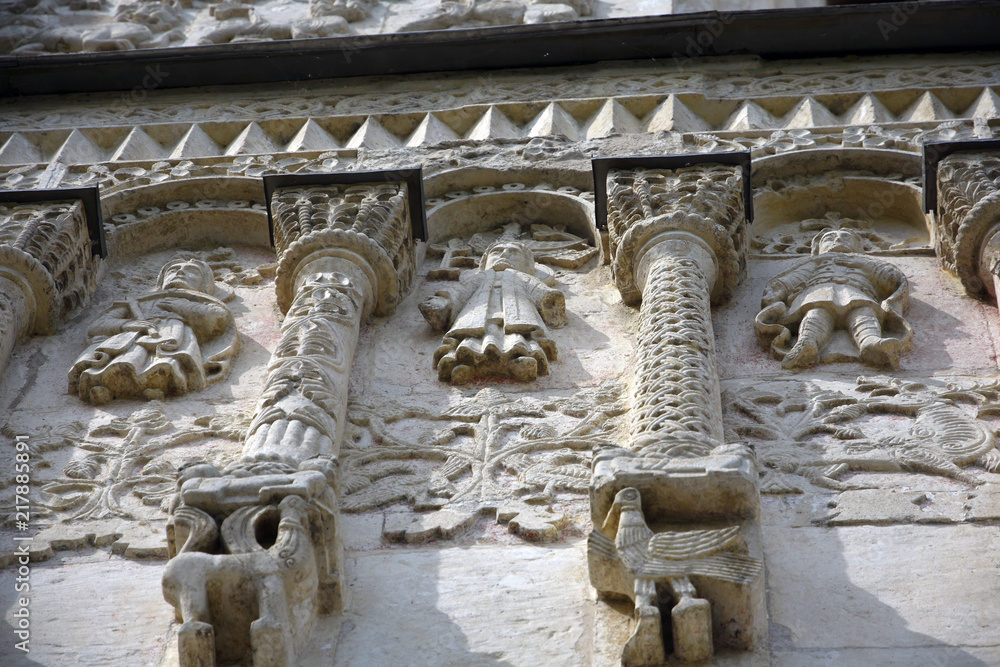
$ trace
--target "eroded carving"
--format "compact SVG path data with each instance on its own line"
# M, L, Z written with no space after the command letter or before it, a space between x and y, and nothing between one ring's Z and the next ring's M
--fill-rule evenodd
M685 661L710 660L716 646L752 647L758 639L756 627L762 601L759 585L760 562L747 556L740 534L746 524L711 529L691 523L756 515L758 503L754 454L742 444L727 444L724 434L710 303L728 298L745 271L747 248L740 169L712 163L677 169L610 169L607 179L607 214L615 282L626 303L641 302L628 449L605 449L595 458L591 488L591 514L596 527L588 541L590 581L601 593L627 597L635 603L635 630L622 651L623 664L652 665L665 663L670 652L663 640L658 589L672 597L673 659ZM677 529L655 534L647 525L643 507L655 523L680 522ZM727 634L712 620L720 615L739 624L737 635Z
M882 229L869 220L847 217L837 212L829 212L822 218L810 218L756 235L751 241L752 250L764 254L811 254L817 237L830 230L848 229L854 231L862 240L864 253L895 252L923 247L926 242L924 236L911 234L904 238L898 238L899 234L892 234L893 230Z
M901 356L912 346L913 330L903 316L908 306L909 287L905 274L889 263L862 255L863 241L858 234L848 229L826 231L815 238L813 257L779 274L768 282L761 303L761 310L755 318L755 329L759 342L789 369L804 368L815 364L859 359L864 363L878 367L898 368ZM835 330L845 330L850 340L835 339Z
M295 656L307 640L318 615L331 613L339 606L339 560L336 537L336 466L324 460L306 462L296 471L280 465L265 473L238 468L225 477L203 465L189 470L192 476L182 480L178 497L182 504L173 511L167 531L171 557L163 576L163 595L175 608L179 619L178 644L181 665L215 665L217 656L233 663L290 667L297 664ZM217 528L216 516L225 517Z
M466 28L491 25L515 25L523 23L540 23L552 21L570 21L593 13L595 5L594 0L567 0L563 3L526 3L521 0L441 0L435 8L425 12L418 18L399 27L400 32L439 30L460 27Z
M232 293L217 286L211 265L202 260L178 257L164 265L158 278L159 289L136 299L115 303L90 325L87 332L89 346L78 358L69 372L69 391L84 400L99 405L116 398L134 398L157 399L200 391L227 377L232 359L238 351L238 338L234 318L222 299L231 298Z
M1000 154L984 151L976 153L958 153L942 159L938 165L937 179L938 203L936 221L936 250L944 266L958 276L969 293L981 297L996 294L995 284L997 272L996 230L1000 227Z
M565 323L565 296L534 276L534 259L529 249L515 241L496 243L484 255L479 272L468 274L457 290L441 290L420 304L420 312L435 330L446 331L442 346L434 354L434 364L442 381L463 384L475 377L486 375L505 375L521 381L533 380L539 375L548 375L548 363L557 359L556 343L550 339L546 325L558 327Z
M592 502L595 521L603 521L617 491L628 485L640 488L652 516L695 517L710 511L739 516L755 513L756 503L753 455L742 446L724 443L710 306L710 298L723 299L732 291L744 270L747 241L744 227L741 181L738 168L711 164L675 170L613 169L608 173L608 217L615 281L626 303L641 301L632 414L628 450L604 451L595 463Z
M178 471L187 461L208 458L221 467L234 458L247 423L242 414L209 416L194 419L171 418L162 402L152 401L121 417L88 425L74 420L32 428L17 426L28 416L22 413L0 430L4 436L27 435L34 467L31 521L38 529L33 539L39 557L52 557L52 550L109 546L114 553L130 558L165 558L168 554L161 538L170 500L175 493ZM0 506L13 507L13 486L0 493ZM0 552L0 563L6 563L13 553ZM13 510L8 521L13 525Z
M746 439L755 444L761 472L761 490L765 493L801 493L814 486L836 490L878 488L885 483L878 474L915 473L948 478L974 486L984 481L969 468L979 467L991 472L1000 471L1000 456L993 431L981 418L997 415L997 388L994 382L942 386L882 377L858 378L856 394L818 387L815 383L793 383L765 390L751 387L725 393L727 427L735 438ZM851 473L868 473L844 480Z
M619 383L611 383L545 403L525 397L517 398L490 387L442 412L407 407L386 401L352 403L349 414L355 436L347 439L342 457L344 472L342 509L356 513L404 501L423 514L408 516L403 524L386 527L386 538L413 542L438 537L453 538L481 515L488 514L528 540L551 540L570 520L564 510L551 510L552 502L566 507L588 490L592 452L617 443L624 407Z
M549 373L549 362L557 360L557 345L551 338L547 327L560 327L565 324L565 296L552 286L556 278L551 270L537 265L535 261L576 269L597 254L597 250L573 234L541 224L531 225L531 238L521 239L520 225L513 223L491 233L474 235L468 242L453 238L446 244L432 246L430 251L443 255L440 268L431 270L427 276L432 280L457 280L459 285L442 288L419 304L420 312L435 331L445 332L442 344L435 352L433 362L441 380L462 385L476 377L499 375L527 382ZM479 270L462 272L463 268L474 267Z
M278 261L275 274L278 305L285 314L280 340L269 365L267 382L245 437L240 462L221 473L214 466L194 465L182 473L167 532L172 558L163 577L165 598L175 607L182 622L178 640L181 667L252 662L261 667L294 666L318 617L341 608L343 591L338 501L339 469L337 459L343 438L349 376L362 318L373 312L390 313L412 277L414 245L406 212L406 185L389 182L362 185L278 188L271 201Z
M761 578L762 562L747 556L739 525L711 529L677 530L655 533L648 526L642 510L640 492L634 488L625 488L618 492L601 529L592 531L588 540L588 555L591 583L604 595L626 597L634 601L636 625L622 652L622 665L662 665L669 657L681 661L701 661L711 659L716 641L722 645L743 649L751 647L753 631L749 626L750 588ZM663 642L660 599L669 596L673 651L671 655ZM729 627L722 633L723 618ZM735 633L733 624L740 625Z
M51 334L60 318L88 298L95 285L98 260L94 260L82 202L76 201L0 206L0 378L18 337L28 333Z
M328 456L336 454L343 431L343 414L346 404L347 378L353 358L364 295L352 275L331 271L312 274L302 282L282 326L282 337L268 367L268 378L251 424L245 452L255 457L288 460L303 460L317 455Z

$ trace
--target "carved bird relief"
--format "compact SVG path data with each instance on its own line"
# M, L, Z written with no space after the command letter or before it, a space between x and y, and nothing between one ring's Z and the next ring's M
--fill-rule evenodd
M628 596L635 602L636 629L624 647L622 659L626 665L657 665L667 658L662 638L656 584L665 584L675 602L671 614L675 659L687 661L708 659L713 655L711 606L708 600L698 598L691 576L725 581L740 586L750 586L760 575L762 568L760 561L734 551L744 548L738 525L724 528L654 533L648 526L641 508L641 496L636 488L627 488L618 492L602 528L591 533L587 544L592 584L603 594Z

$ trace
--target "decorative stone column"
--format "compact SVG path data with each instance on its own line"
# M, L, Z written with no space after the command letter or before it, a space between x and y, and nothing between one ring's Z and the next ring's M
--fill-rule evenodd
M0 193L0 377L2 377L12 351L19 338L26 334L51 335L62 316L86 300L96 284L98 261L94 255L104 255L103 236L96 188L86 189L24 191Z
M996 299L1000 280L1000 173L1000 140L930 143L924 149L925 173L925 208L934 213L936 251L945 268L956 274L970 294L982 298Z
M661 635L659 599L672 598L673 658L699 661L711 657L714 644L750 649L760 635L761 565L747 551L740 519L753 519L758 513L757 470L752 452L745 445L725 443L710 306L728 298L745 272L747 251L748 154L595 160L599 207L604 200L614 279L626 305L641 304L628 448L606 450L595 457L591 489L591 508L595 529L589 540L590 578L601 594L630 597L636 603L636 630L622 651L625 664L659 664L667 658ZM713 606L716 618L738 619L739 633L713 622ZM654 533L648 526L671 522L671 530Z
M289 183L286 176L269 186L273 238L278 256L277 303L285 315L280 340L268 368L268 378L245 442L241 463L221 473L208 466L196 466L184 473L168 529L171 557L164 576L164 595L176 608L182 624L178 640L182 665L252 664L256 667L294 665L318 617L342 608L343 585L337 503L339 472L337 467L347 403L348 380L362 320L373 313L390 314L408 287L414 273L414 244L410 215L421 215L418 170L408 181L388 179L382 174L363 174L370 180L358 183L359 174L308 176ZM415 186L419 192L416 201L410 197Z

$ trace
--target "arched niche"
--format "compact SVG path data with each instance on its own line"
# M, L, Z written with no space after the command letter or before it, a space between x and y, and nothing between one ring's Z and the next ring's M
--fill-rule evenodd
M565 225L565 230L589 241L598 249L602 248L601 237L597 230L590 173L552 170L515 170L509 171L476 169L451 172L425 180L425 201L427 205L428 243L442 243L451 238L465 238L513 222L528 224Z
M120 190L101 197L102 210L111 262L172 247L191 247L210 244L223 246L236 245L270 248L263 184L259 178L213 176L157 183Z
M807 254L812 237L825 227L845 226L859 229L867 240L867 251L878 254L930 253L931 238L928 222L922 208L920 184L921 164L919 155L894 150L840 148L807 150L771 156L753 161L754 221L751 231L751 252L766 254Z

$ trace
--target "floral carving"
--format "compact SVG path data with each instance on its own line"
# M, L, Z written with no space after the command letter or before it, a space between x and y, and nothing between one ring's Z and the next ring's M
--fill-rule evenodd
M555 502L583 501L588 487L592 453L598 448L614 445L621 425L618 417L625 412L619 384L613 383L546 403L525 397L516 398L490 387L440 413L392 404L352 403L348 414L354 429L342 452L343 474L341 508L348 512L360 512L404 501L417 512L458 513L470 521L491 510L500 522L516 521L519 514L540 516L548 513L548 506ZM447 428L434 430L433 423L447 422ZM553 529L535 537L554 537ZM404 533L398 537L414 539Z
M967 387L930 385L891 378L859 378L855 395L822 388L813 383L790 383L766 390L751 387L725 393L726 428L731 439L744 439L755 445L762 478L761 489L765 493L802 493L812 485L835 490L879 487L880 479L850 473L917 473L948 478L974 486L984 481L972 468L979 467L989 472L1000 472L1000 457L992 429L982 420L1000 413L1000 394L995 383L975 384Z

